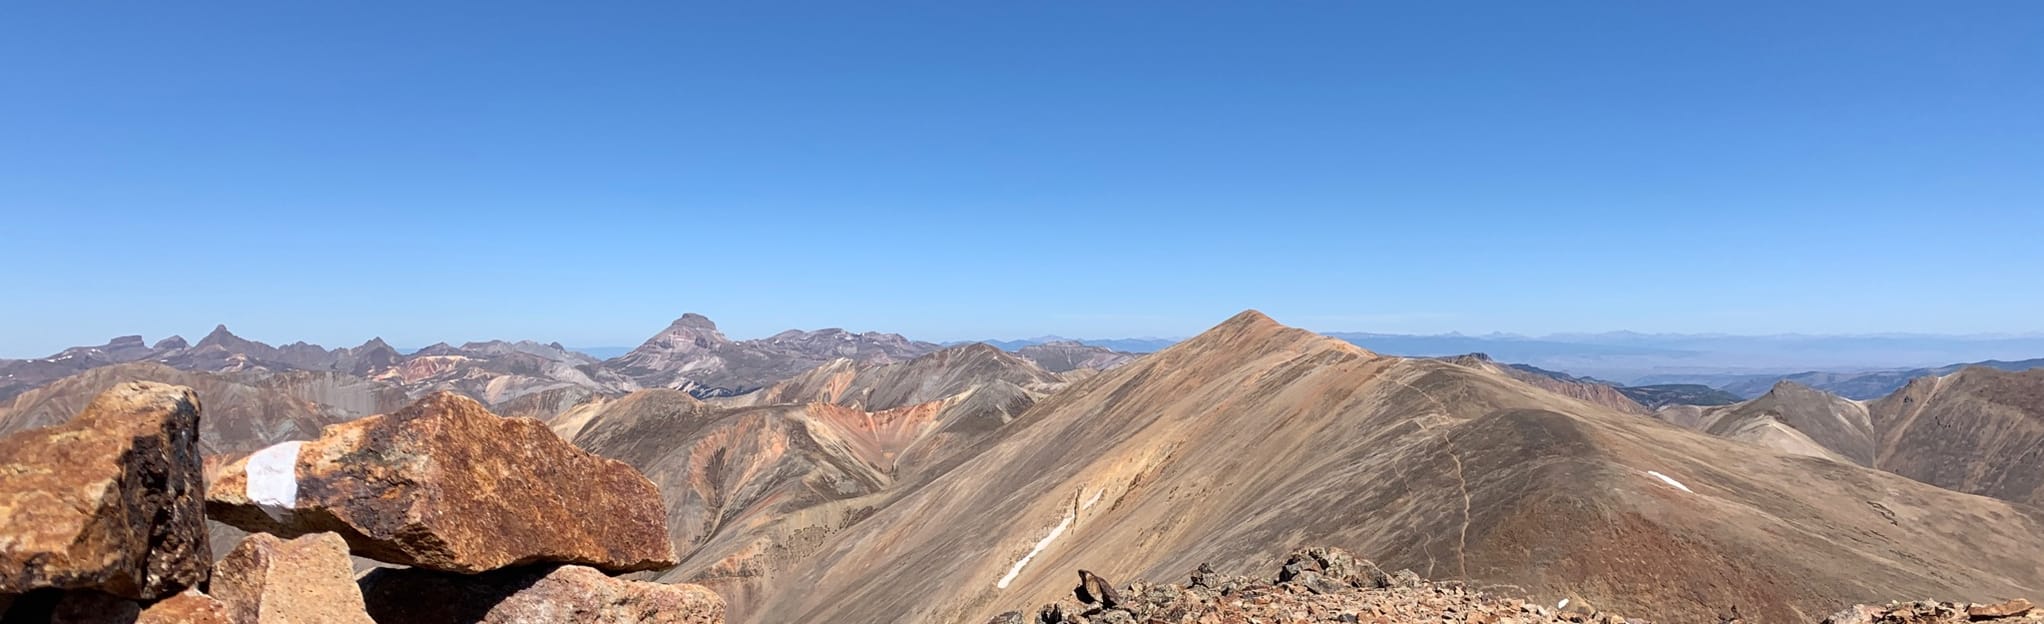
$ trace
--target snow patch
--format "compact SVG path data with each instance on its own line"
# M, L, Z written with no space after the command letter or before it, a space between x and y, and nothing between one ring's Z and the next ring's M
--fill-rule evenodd
M1101 490L1097 490L1095 494L1082 504L1082 509L1089 509L1099 501L1104 494L1105 490L1103 487Z
M1695 493L1691 489L1682 483L1668 476L1656 471L1648 470L1647 474L1673 487L1688 493Z
M252 454L246 465L246 496L266 514L281 524L295 508L298 486L295 468L302 441L290 441L267 447Z
M1570 602L1570 600L1566 598L1559 600L1556 609L1565 609Z
M997 583L997 588L1004 589L1008 587L1030 561L1045 549L1070 526L1076 515L1069 513L1061 521L1025 555L1013 565L1010 569Z

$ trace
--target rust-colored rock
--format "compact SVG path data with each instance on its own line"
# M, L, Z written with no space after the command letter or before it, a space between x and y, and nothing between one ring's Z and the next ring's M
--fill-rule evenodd
M214 519L251 531L291 535L325 531L340 533L356 555L387 562L444 571L474 573L519 565L550 562L581 564L615 572L665 568L674 565L660 494L652 483L631 466L576 449L535 419L497 417L472 399L442 391L399 411L328 426L318 440L272 447L223 467L213 484L207 510Z
M0 534L0 593L20 593L42 588L93 589L124 598L151 599L172 595L206 578L210 556L203 511L204 489L197 439L201 407L198 397L190 388L145 382L122 383L95 398L79 415L63 425L23 431L0 439L0 514L7 522Z
M187 591L155 603L140 613L134 624L233 624L228 609L222 602L195 590Z
M2028 614L2033 608L2032 603L2025 599L2013 599L2005 602L1991 604L1970 606L1967 610L1969 618L1976 620L2002 618Z
M360 581L374 620L382 624L537 624L560 622L599 624L721 624L724 620L724 603L718 595L698 585L658 583L611 578L592 568L571 565L513 568L471 577L413 569L379 569Z
M251 535L219 562L209 589L226 610L234 624L366 624L371 622L354 579L346 543L336 534L322 533L286 540L260 533Z

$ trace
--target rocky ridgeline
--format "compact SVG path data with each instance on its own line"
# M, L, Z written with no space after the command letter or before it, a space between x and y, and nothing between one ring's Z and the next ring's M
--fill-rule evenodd
M0 439L0 443L0 622L195 624L529 624L567 622L695 624L723 622L723 600L703 587L622 580L612 574L670 567L676 559L666 538L663 503L654 485L630 466L582 452L532 420L498 418L470 399L447 393L432 395L403 410L331 426L317 440L282 444L230 463L208 485L197 445L201 404L190 388L143 382L117 385L64 425L25 431ZM217 563L209 559L207 515L253 533ZM406 566L354 577L350 555Z
M2028 623L2044 623L2044 609L2037 608L2027 600L2016 599L1994 604L1960 603L1920 601L1890 603L1884 606L1860 605L1844 610L1825 619L1823 624L1949 624L1976 622L2011 624Z
M1309 548L1293 552L1273 579L1219 576L1203 564L1186 585L1137 583L1116 588L1102 578L1082 569L1073 599L1045 605L1033 614L1012 611L995 617L987 624L1268 624L1322 622L1372 624L1444 623L1493 624L1569 623L1574 624L1643 624L1644 620L1603 612L1578 599L1551 606L1471 590L1458 583L1430 583L1408 570L1387 573L1372 562L1333 548ZM1919 602L1855 606L1824 619L1822 624L1869 624L2044 623L2044 610L2020 599L1994 604ZM1722 624L1744 624L1734 610L1721 617Z
M1293 552L1273 579L1219 576L1203 564L1186 585L1137 583L1116 589L1099 577L1083 570L1072 600L1045 605L1032 616L1014 611L997 616L987 624L1217 624L1339 622L1366 624L1466 622L1476 624L1584 623L1627 624L1642 622L1599 611L1582 602L1551 607L1471 590L1459 584L1425 581L1407 569L1388 573L1371 562L1335 548L1310 548Z

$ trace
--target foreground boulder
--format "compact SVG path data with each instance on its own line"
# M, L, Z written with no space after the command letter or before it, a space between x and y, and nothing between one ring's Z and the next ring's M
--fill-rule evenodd
M321 533L285 540L266 534L252 534L219 562L209 589L236 624L370 624L361 594L354 580L346 543L334 533Z
M592 568L570 565L508 569L471 577L412 569L379 569L364 576L360 583L375 621L384 624L539 624L561 622L600 624L718 624L723 622L724 604L720 596L701 586L634 581L611 578Z
M206 578L210 556L204 517L204 485L197 442L201 402L190 388L145 382L119 384L96 398L67 424L19 432L0 440L0 517L6 520L0 535L0 594L16 594L44 588L91 589L130 599L153 599L172 595Z
M394 413L328 426L318 440L275 445L223 467L213 483L207 509L215 519L248 531L293 535L325 531L340 533L356 555L386 562L451 572L476 573L516 565L549 562L581 564L615 572L661 569L675 564L659 491L642 474L624 463L592 455L565 442L538 420L498 417L468 397L442 391Z

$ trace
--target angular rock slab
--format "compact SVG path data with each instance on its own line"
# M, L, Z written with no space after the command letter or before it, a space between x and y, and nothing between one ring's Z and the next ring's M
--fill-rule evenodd
M715 593L698 585L629 581L610 577L592 568L572 565L506 569L472 577L413 569L379 569L364 576L360 582L371 609L371 616L380 624L538 624L564 622L599 624L721 624L724 620L724 601Z
M356 555L385 562L444 571L470 573L544 562L581 564L615 572L661 569L675 564L659 490L643 475L625 463L589 454L564 441L536 419L499 417L465 396L441 391L401 410L326 427L318 440L270 447L223 467L213 483L207 509L213 518L245 530L290 535L332 530L346 539Z
M334 533L321 533L285 540L261 533L250 536L219 562L209 587L212 597L224 606L234 624L370 624L360 591L354 580L346 542Z
M201 407L196 393L189 388L149 382L129 382L102 393L67 424L19 432L0 440L0 517L6 520L0 535L0 593L22 593L39 588L90 589L134 600L170 596L206 578L211 560L203 511L205 495L197 440Z
M234 624L225 605L212 597L194 590L187 591L155 603L140 613L134 624Z

